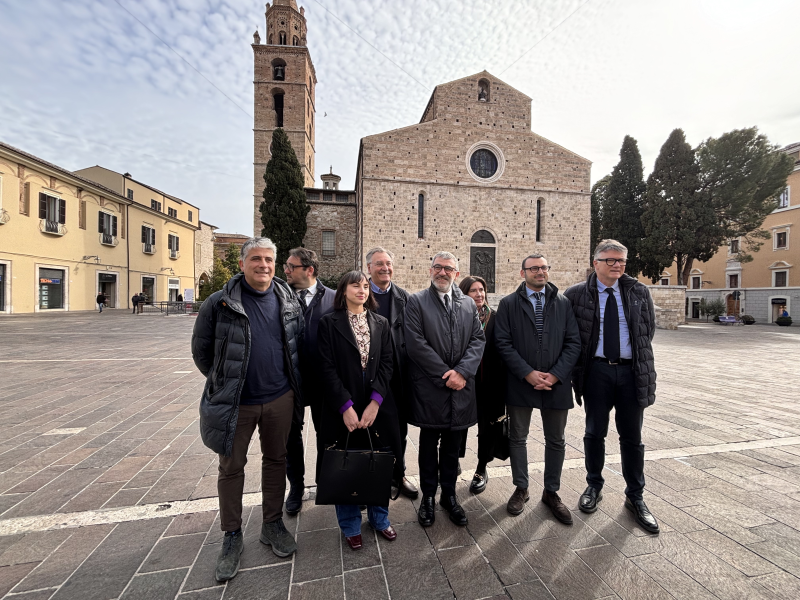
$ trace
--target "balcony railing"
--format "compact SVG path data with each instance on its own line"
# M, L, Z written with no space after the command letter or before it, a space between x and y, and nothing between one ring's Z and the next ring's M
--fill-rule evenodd
M10 215L9 214L6 210L2 209L0 209L0 225L7 223L10 219Z
M102 233L100 235L100 243L104 245L115 246L119 245L119 241L117 237L110 235L112 234Z
M178 259L180 256L180 254L178 250L176 250L170 249L169 253L169 257L172 259Z
M143 248L143 253L148 254L155 254L156 252L156 246L153 244L144 243L142 244Z
M57 222L45 219L40 219L39 228L41 232L54 235L62 236L67 233L67 229L64 225Z

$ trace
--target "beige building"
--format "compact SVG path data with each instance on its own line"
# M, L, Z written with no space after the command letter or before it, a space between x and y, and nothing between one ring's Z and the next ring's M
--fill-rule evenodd
M126 177L98 167L74 173L0 141L0 314L94 310L98 293L104 293L109 308L130 308L130 296L144 290L151 301L165 301L194 290L194 233L198 229L199 213L197 208ZM145 203L145 197L160 203L154 207ZM182 237L186 246L182 256L179 243Z
M551 279L562 289L585 279L590 230L590 161L532 132L531 99L486 71L436 87L418 124L361 139L356 181L358 210L358 254L362 265L366 251L377 244L395 251L395 278L411 291L428 286L430 261L437 250L448 250L457 255L462 275L472 274L484 276L490 293L509 294L519 285L520 260L534 251L546 255L552 267Z
M758 322L771 323L785 311L791 316L793 309L800 314L800 239L792 240L792 233L797 238L799 231L792 231L796 220L800 225L800 143L794 143L782 149L795 160L794 170L789 176L786 188L780 198L778 207L765 220L762 226L770 235L758 252L752 253L753 261L746 263L738 262L737 257L742 239L733 239L708 261L703 263L695 262L687 285L685 307L686 317L698 319L700 300L722 299L726 304L728 314L735 315L749 314ZM677 284L677 270L674 264L663 271L660 282L663 286Z
M193 296L196 290L195 269L195 232L200 230L199 208L187 202L134 179L129 173L121 174L100 166L95 166L75 171L76 174L103 185L129 200L131 209L128 230L131 235L128 243L130 288L132 292L141 291L151 301L175 301L179 295L186 298L188 289Z

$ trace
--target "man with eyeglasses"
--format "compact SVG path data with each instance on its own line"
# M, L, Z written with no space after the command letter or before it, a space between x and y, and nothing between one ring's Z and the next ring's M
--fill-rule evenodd
M405 339L408 356L411 387L411 404L409 423L420 427L419 444L419 470L423 497L418 512L418 521L424 528L433 525L435 518L435 496L439 475L441 486L440 504L448 512L450 520L457 525L467 526L468 519L457 498L455 489L461 441L467 429L477 422L477 408L475 396L475 377L484 351L485 339L475 303L454 284L459 274L457 258L449 252L438 252L433 257L430 270L431 287L409 297L405 312Z
M319 264L316 252L302 247L291 249L283 269L286 280L297 296L303 311L305 331L300 359L304 405L311 407L312 420L317 432L321 430L320 416L322 408L323 390L320 389L320 379L315 371L319 361L317 346L317 332L320 319L325 315L333 311L333 302L335 291L318 282ZM296 515L301 509L305 485L304 481L305 471L304 448L302 434L304 423L304 414L300 412L294 416L287 445L286 471L291 488L285 502L285 509L288 515ZM317 451L321 448L320 444L316 444Z
M545 444L544 488L541 499L559 521L568 525L572 524L572 515L558 495L566 447L565 430L569 409L574 408L569 378L579 356L581 347L578 327L570 303L549 280L549 264L542 254L531 254L522 261L520 275L524 280L515 292L500 300L495 323L495 341L496 347L507 368L506 408L509 419L509 442L512 479L516 488L507 504L507 511L514 516L521 514L529 498L528 483L527 439L533 410L538 409L541 415Z
M393 273L393 253L381 247L374 247L366 255L366 262L372 291L378 304L377 313L389 321L392 340L394 364L390 386L398 413L400 431L402 456L398 458L404 469L408 429L408 408L410 392L408 377L408 360L404 335L404 313L409 294L392 281ZM416 486L404 476L401 480L392 482L392 498L398 491L407 497L414 499L418 497L419 492Z
M655 402L656 377L652 341L656 327L654 303L646 286L624 273L628 254L627 248L618 241L606 239L600 242L594 252L594 271L585 282L571 287L564 293L571 302L579 327L581 339L581 355L572 376L572 383L577 401L585 400L586 424L584 442L587 487L579 499L579 510L593 514L602 498L605 440L608 430L611 409L615 408L615 422L620 441L622 472L625 483L626 507L640 526L649 533L659 533L659 525L644 503L644 448L641 435L645 408Z

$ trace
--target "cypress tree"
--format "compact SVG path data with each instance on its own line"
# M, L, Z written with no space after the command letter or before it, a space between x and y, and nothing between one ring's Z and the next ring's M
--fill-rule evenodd
M694 151L686 141L684 131L675 128L664 144L656 160L653 171L648 178L642 220L646 238L643 246L644 264L643 273L655 283L660 277L663 270L675 261L678 274L678 285L684 285L683 276L685 266L695 250L698 231L703 231L715 223L713 212L700 192L700 170Z
M597 246L600 240L605 237L602 229L603 207L606 201L608 185L612 175L606 175L595 183L591 191L591 213L590 236L590 267L592 263L591 260L594 250Z
M640 258L640 248L644 232L641 221L643 197L646 187L643 177L643 165L637 142L633 137L625 135L620 152L620 161L614 168L608 182L602 206L601 225L602 238L616 239L628 248L628 263L625 271L635 278L642 269L642 262Z
M263 193L264 201L260 204L261 217L263 226L262 235L269 238L277 245L278 253L276 260L276 273L281 272L280 265L284 264L289 254L289 250L302 245L307 228L306 217L310 209L307 203L304 188L304 179L299 161L284 130L279 128L274 131L271 146L272 156L266 167L264 178L266 184Z

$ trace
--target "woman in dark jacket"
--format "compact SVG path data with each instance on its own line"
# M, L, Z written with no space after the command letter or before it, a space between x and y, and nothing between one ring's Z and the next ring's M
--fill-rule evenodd
M360 271L353 271L344 275L338 284L334 302L334 312L325 315L319 322L318 339L321 379L325 392L322 425L322 439L326 446L332 444L343 447L349 435L349 447L357 449L369 448L371 434L373 447L390 449L396 457L402 456L397 409L389 386L393 367L393 354L389 322L374 311L377 306L366 275ZM339 525L351 549L356 550L362 548L361 527L361 512L358 505L335 505ZM387 506L368 506L368 519L371 526L390 542L396 538L396 533L389 523ZM395 470L402 470L400 462L395 460Z
M462 280L459 285L462 292L474 300L486 340L486 345L479 369L476 375L476 398L478 413L478 463L469 489L474 495L484 491L488 482L487 465L493 458L493 442L491 437L490 424L505 413L505 374L503 365L496 350L494 342L494 323L495 313L488 304L486 297L486 282L482 277L470 275ZM466 444L465 435L461 456L465 456Z

